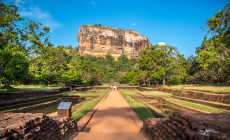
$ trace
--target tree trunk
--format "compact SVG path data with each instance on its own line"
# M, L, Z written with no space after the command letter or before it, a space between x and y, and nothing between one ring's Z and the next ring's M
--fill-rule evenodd
M163 75L163 87L165 85L165 81L166 71Z

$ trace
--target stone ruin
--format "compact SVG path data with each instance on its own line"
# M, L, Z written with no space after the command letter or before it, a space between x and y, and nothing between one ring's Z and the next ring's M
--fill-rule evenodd
M74 118L62 117L49 117L41 113L34 114L28 113L0 113L0 139L19 139L24 140L31 139L35 140L40 139L46 139L53 140L64 139L68 138L68 136L77 131L77 123L72 119Z
M143 125L142 132L148 137L146 138L157 140L169 140L174 139L178 140L187 139L194 140L194 139L198 140L202 139L229 140L230 138L230 115L228 114L218 114L210 113L212 114L198 113L173 113L173 115L167 118L151 118L146 120Z

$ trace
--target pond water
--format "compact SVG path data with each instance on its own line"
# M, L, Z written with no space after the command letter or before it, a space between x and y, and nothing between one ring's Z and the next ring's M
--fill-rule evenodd
M148 103L155 107L156 108L157 108L168 115L172 115L173 112L183 112L183 111L179 109L169 105L162 100L162 99L158 97L159 98L153 98L149 100L146 100L147 102Z
M42 113L47 115L48 114L55 112L57 112L57 108L59 104L58 102L57 104L51 105L47 107L36 109L29 112L30 113Z
M170 105L163 104L165 105L158 105L155 107L161 110L168 115L172 115L173 112L181 112L181 110L179 110L169 106Z
M62 98L62 100L54 104L52 104L46 107L43 107L36 109L33 110L28 112L29 113L42 113L47 115L51 113L57 112L57 109L61 101L64 102L72 102L72 106L76 106L75 105L80 103L80 102L84 100L82 99L77 98L71 97L73 98L69 97L65 97L67 98Z

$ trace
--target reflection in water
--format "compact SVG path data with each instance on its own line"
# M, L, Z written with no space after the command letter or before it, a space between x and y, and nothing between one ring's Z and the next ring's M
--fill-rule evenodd
M150 98L152 99L148 99L147 102L156 108L157 108L168 115L172 115L173 112L182 112L184 111L177 108L175 108L166 104L162 98Z
M55 112L57 112L57 108L59 104L53 104L55 105L51 105L47 107L35 109L36 110L32 110L28 113L42 113L47 115L48 114Z
M165 113L169 115L172 115L173 112L178 112L182 111L171 107L167 105L158 105L155 107L161 110Z

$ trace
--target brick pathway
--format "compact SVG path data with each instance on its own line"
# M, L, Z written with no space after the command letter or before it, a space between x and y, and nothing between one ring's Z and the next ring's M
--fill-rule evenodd
M117 91L112 91L103 102L101 102L100 106L84 130L78 134L79 135L73 139L76 140L128 140L145 140L144 136L140 133L140 129L142 122L138 117L137 114L132 111L129 105L125 100L123 96Z

